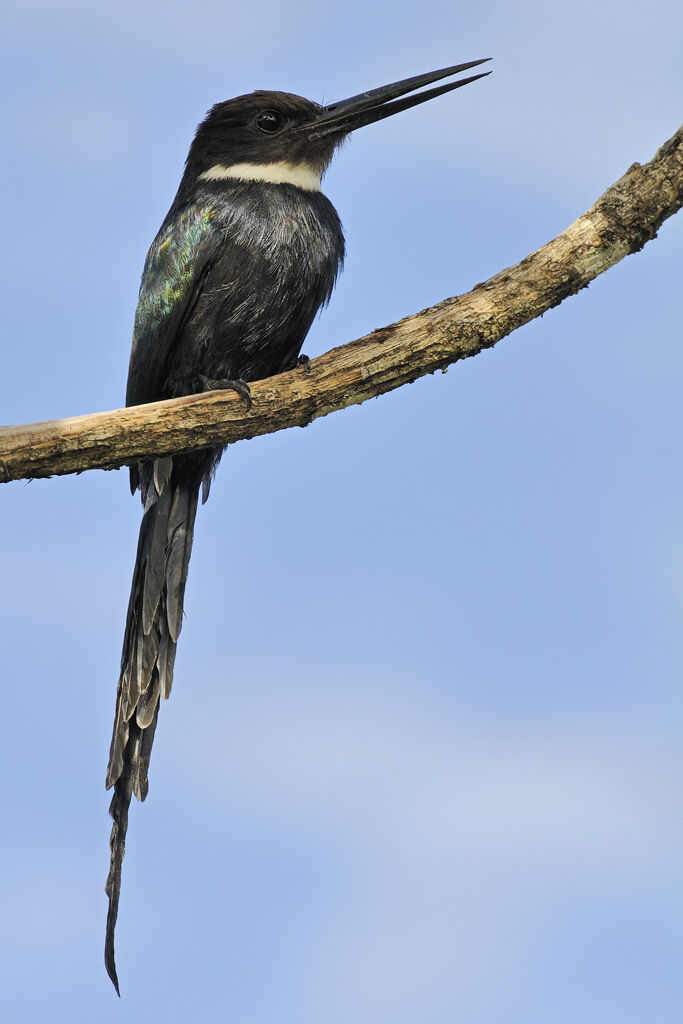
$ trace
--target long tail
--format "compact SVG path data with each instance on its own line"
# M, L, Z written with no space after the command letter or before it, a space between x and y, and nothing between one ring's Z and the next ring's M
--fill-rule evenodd
M109 899L105 945L105 966L118 994L119 986L115 962L114 935L117 918L129 807L132 793L142 802L148 793L148 770L160 699L167 699L171 690L176 646L182 623L184 593L191 551L199 489L204 478L206 499L214 456L204 453L200 456L167 457L141 466L131 474L132 482L139 483L145 509L141 526L124 637L114 725L106 783L107 788L115 787L109 811L113 820L110 843L111 863L105 890Z

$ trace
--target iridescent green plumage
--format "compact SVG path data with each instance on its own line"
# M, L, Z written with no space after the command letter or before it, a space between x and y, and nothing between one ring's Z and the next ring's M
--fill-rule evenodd
M192 204L164 223L150 249L145 263L136 311L128 380L127 405L134 405L158 399L161 374L171 346L182 320L189 312L198 293L203 275L216 248L215 230L212 225L216 210L214 205Z

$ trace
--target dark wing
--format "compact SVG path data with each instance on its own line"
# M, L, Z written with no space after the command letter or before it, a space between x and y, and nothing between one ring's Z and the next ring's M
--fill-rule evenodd
M203 278L218 248L217 229L211 225L216 211L211 205L196 203L181 210L176 216L164 223L149 251L144 267L136 313L129 369L126 402L128 406L154 401L162 397L164 367L174 339L197 299Z

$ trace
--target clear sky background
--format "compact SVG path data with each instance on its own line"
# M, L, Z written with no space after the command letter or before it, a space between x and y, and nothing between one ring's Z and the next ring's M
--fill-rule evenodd
M198 521L172 700L161 709L146 804L132 809L117 941L123 1002L117 1001L102 964L109 827L104 783L121 641L140 515L123 471L2 486L2 662L0 991L7 1021L233 1021L242 1024L483 1024L681 1021L683 949L683 552L681 279L683 224L680 214L645 249L489 352L374 402L229 449ZM1 422L17 423L113 408L123 403L133 313L144 255L172 199L194 127L211 103L257 88L277 88L328 101L451 63L493 55L496 72L483 82L356 133L327 173L326 191L341 213L348 240L347 270L304 348L312 356L470 287L539 247L566 227L635 161L647 161L683 120L683 7L670 1L591 3L321 3L28 2L3 15Z

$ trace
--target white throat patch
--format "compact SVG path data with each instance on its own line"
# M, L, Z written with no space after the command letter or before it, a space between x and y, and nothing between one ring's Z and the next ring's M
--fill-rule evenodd
M246 181L257 181L275 184L290 184L309 191L321 191L321 172L308 164L300 164L296 165L286 162L275 162L267 164L240 163L228 166L217 164L213 166L199 176L199 180L214 181L228 179L236 179Z

